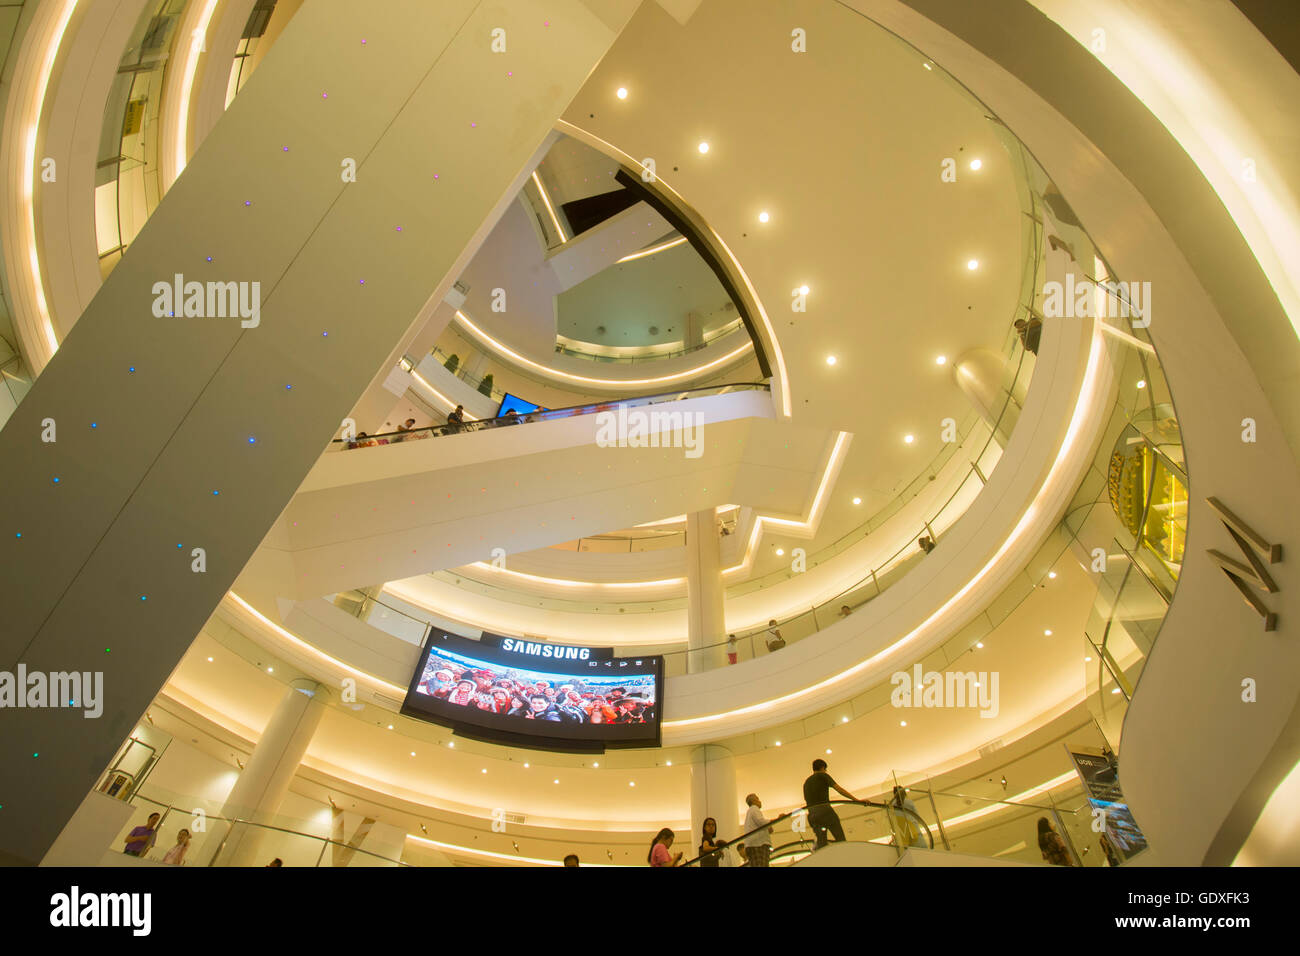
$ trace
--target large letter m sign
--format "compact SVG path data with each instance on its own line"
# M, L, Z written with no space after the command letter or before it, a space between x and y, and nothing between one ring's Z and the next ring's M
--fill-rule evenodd
M1213 549L1207 550L1208 555L1224 572L1246 601L1263 618L1265 631L1276 630L1277 615L1269 610L1250 585L1271 594L1280 591L1255 550L1262 552L1271 564L1281 563L1282 545L1269 543L1238 518L1215 498L1211 497L1206 501L1219 516L1223 524L1248 563L1244 564Z

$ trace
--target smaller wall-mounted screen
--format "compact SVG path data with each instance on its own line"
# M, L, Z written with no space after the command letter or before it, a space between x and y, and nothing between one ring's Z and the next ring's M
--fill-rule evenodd
M658 747L662 706L662 657L613 658L595 649L510 639L475 641L435 629L430 633L401 712L447 726L466 736L520 746L560 750L598 752L608 747Z
M497 417L502 417L506 415L508 411L514 410L517 414L522 415L540 410L540 406L526 401L516 396L506 393L497 412Z

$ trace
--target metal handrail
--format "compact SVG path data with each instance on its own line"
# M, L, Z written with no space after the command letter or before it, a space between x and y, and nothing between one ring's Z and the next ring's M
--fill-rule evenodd
M803 806L777 816L767 821L763 826L755 828L732 839L725 841L725 848L738 843L743 843L747 837L768 830L780 823L805 813L813 807ZM827 807L841 805L863 806L874 809L902 809L894 808L890 805L868 800L832 800L825 803L814 805L818 807ZM711 856L720 851L711 851L679 864L679 866L689 866L697 863L702 859ZM922 829L926 828L922 820Z

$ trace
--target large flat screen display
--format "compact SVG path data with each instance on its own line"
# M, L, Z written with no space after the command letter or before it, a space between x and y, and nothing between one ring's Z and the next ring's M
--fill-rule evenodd
M435 629L429 635L401 712L444 725L465 736L519 746L582 752L600 752L606 748L659 746L662 708L662 657L596 659L592 649L511 639L475 641Z
M508 411L513 410L520 415L538 411L541 407L506 392L497 413L497 417L504 417Z

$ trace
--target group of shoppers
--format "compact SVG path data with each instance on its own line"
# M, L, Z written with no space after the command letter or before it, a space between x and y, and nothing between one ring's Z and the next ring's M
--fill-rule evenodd
M769 867L775 828L763 812L762 800L755 792L745 797L747 808L741 838L729 842L719 838L716 819L709 817L703 821L698 856L699 866L714 867L727 865L726 848L735 847L743 861L738 866ZM846 839L843 824L830 801L830 791L834 790L846 800L856 803L863 802L838 784L829 773L827 761L819 758L812 762L812 774L802 783L808 825L812 828L818 851L832 840L843 843ZM911 818L920 819L915 807L903 788L895 786L893 807L906 812L898 815L901 842L907 846L924 845L919 827ZM676 834L669 828L664 828L655 836L647 856L648 865L660 867L680 865L683 853L670 853Z

